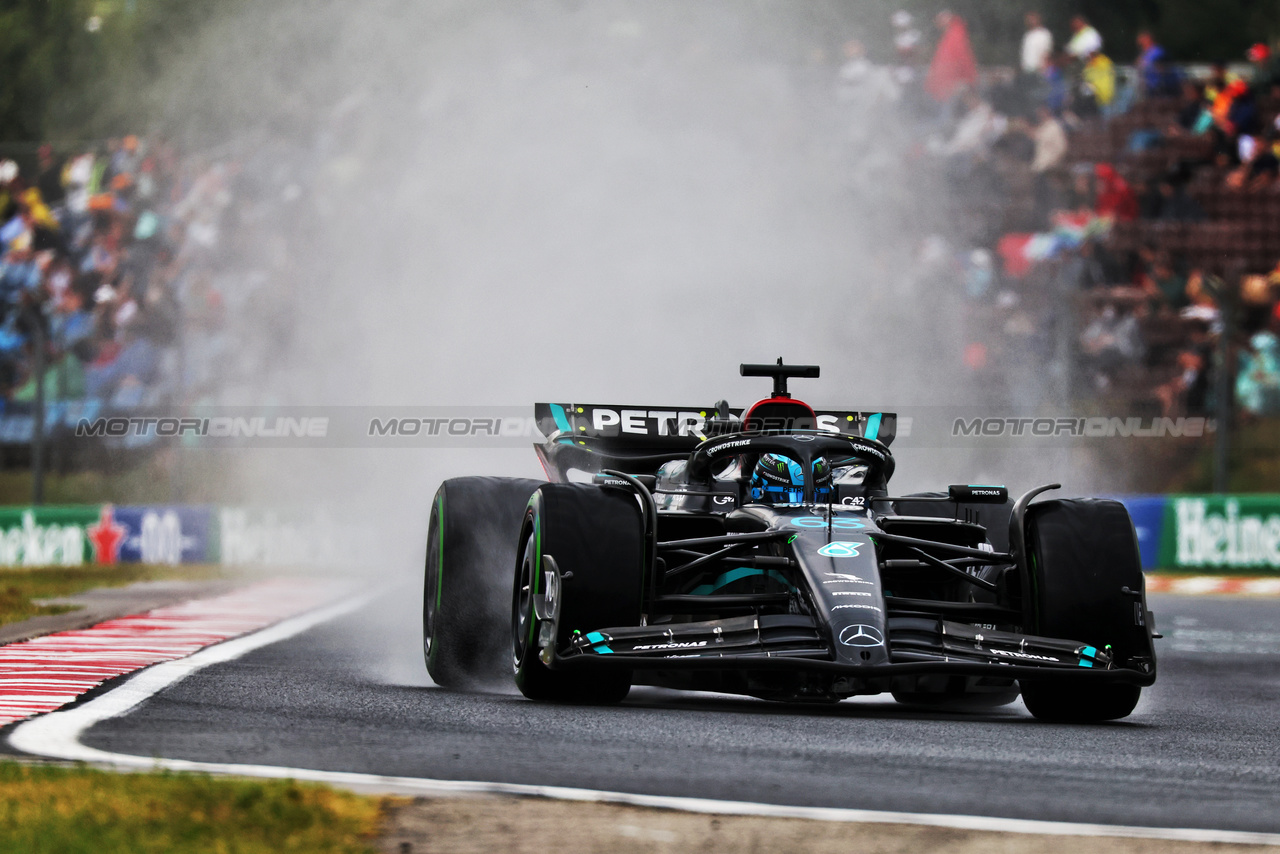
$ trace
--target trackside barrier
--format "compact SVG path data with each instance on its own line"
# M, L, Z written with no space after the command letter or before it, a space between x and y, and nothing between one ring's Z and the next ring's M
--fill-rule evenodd
M376 553L370 531L319 513L289 515L265 509L200 505L155 505L141 506L81 505L0 508L0 566L14 567L129 562L165 564L200 563L301 565L366 562ZM1144 570L1158 569L1228 575L1280 575L1280 494L1242 495L1135 495L1115 497L1124 503L1135 523Z
M1116 496L1128 509L1137 531L1144 570L1192 571L1212 575L1280 575L1280 494L1243 494L1239 495L1152 495Z
M74 566L87 563L110 564L129 562L171 564L208 562L216 558L216 520L214 508L206 506L137 506L84 505L48 507L0 508L0 566Z
M1117 496L1127 509L1133 521L1138 539L1143 569L1150 570L1160 567L1159 559L1160 546L1164 523L1166 500L1165 496L1151 495L1140 495L1136 496Z
M1170 569L1194 569L1214 573L1257 574L1280 573L1280 495L1271 494L1201 496L1187 495L1168 496L1164 510L1158 560L1160 567Z
M157 505L135 506L103 505L0 507L0 567L69 566L124 563L174 564L219 563L230 565L279 565L283 566L362 565L379 553L372 532L342 516L306 511L284 512L272 509L199 505Z

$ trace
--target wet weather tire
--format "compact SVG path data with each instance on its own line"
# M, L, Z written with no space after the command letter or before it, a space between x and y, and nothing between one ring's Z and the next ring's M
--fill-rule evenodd
M1046 680L1023 683L1023 699L1029 711L1037 718L1048 721L1075 723L1098 722L1123 718L1132 713L1140 697L1141 689L1138 685L1122 684L1087 686Z
M515 545L529 497L544 482L528 479L486 477L466 477L447 480L441 485L432 504L424 575L423 640L427 669L435 683L452 689L471 690L508 680L508 647L506 639L511 567L515 562Z
M545 593L546 556L552 556L561 576L559 612L554 646L563 651L576 631L585 633L604 628L639 625L642 610L644 574L644 537L642 512L634 494L625 489L576 484L548 484L540 488L530 499L521 530L511 603L513 664L517 686L527 698L544 701L600 704L619 703L630 690L631 670L605 667L585 669L548 669L539 654L543 625L534 612L533 597Z
M1139 669L1155 666L1138 544L1132 521L1122 503L1100 499L1059 499L1031 505L1026 516L1027 549L1031 569L1033 629L1040 636L1078 640L1110 651L1117 666ZM1028 709L1038 719L1071 722L1092 722L1128 717L1137 704L1142 689L1134 684L1100 683L1078 678L1054 679L1021 679L1022 696Z

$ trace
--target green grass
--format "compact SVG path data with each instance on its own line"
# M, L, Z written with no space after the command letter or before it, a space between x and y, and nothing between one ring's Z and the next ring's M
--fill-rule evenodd
M1215 435L1207 431L1202 437L1101 440L1089 446L1097 471L1119 473L1118 481L1125 485L1110 487L1133 493L1208 493L1213 491L1214 449ZM1230 456L1228 462L1228 492L1244 494L1280 492L1280 417L1266 418L1242 418L1232 431Z
M218 566L204 565L174 567L139 564L121 564L113 566L89 565L74 567L21 568L0 568L0 624L18 622L32 617L67 612L75 609L65 606L40 605L31 600L70 596L97 588L123 586L135 582L155 580L204 580L222 577L225 571Z
M1231 450L1228 461L1228 493L1280 492L1280 418L1246 418L1241 419L1231 434ZM1186 464L1181 478L1174 478L1170 491L1193 493L1212 491L1213 473L1213 438L1207 437L1198 453Z
M90 469L59 474L55 469L47 472L44 479L44 504L90 504L227 503L244 494L244 485L239 479L245 469L228 451L210 450L156 454L105 470ZM29 505L32 498L32 475L29 468L0 469L0 505Z
M246 854L370 852L388 799L359 796L317 785L285 781L243 780L174 773L115 774L96 770L1 762L0 767L0 854L95 854L163 852Z
M69 473L64 475L46 474L44 486L44 504L86 504L109 503L128 504L169 503L172 499L167 481L156 476L149 466L141 466L133 470L110 475L92 471ZM0 470L0 505L29 505L32 498L32 476L29 470Z

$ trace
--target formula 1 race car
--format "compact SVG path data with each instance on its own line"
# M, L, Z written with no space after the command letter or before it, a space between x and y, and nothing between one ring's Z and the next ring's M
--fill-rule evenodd
M511 678L531 700L595 703L621 702L633 684L734 693L782 701L835 701L849 696L889 692L902 703L948 707L997 706L1021 697L1034 716L1050 720L1093 721L1126 717L1156 676L1154 634L1133 524L1121 503L1099 499L1032 500L1059 485L1041 486L1011 502L1004 486L952 485L944 492L894 497L889 494L897 416L884 412L817 411L788 394L788 378L819 376L818 367L783 365L742 365L742 375L773 378L773 394L743 412L721 404L707 408L537 404L535 412L546 442L535 447L550 482L479 476L446 480L435 496L430 519L424 595L424 646L429 674L441 686L468 689Z

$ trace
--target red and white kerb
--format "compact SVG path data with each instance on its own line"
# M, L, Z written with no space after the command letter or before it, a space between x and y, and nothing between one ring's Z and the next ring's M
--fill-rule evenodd
M107 621L86 629L58 633L0 647L0 726L57 709L108 680L160 662L185 657L202 648L259 629L329 602L340 592L335 585L293 579L262 582L222 596L155 609L142 614Z

